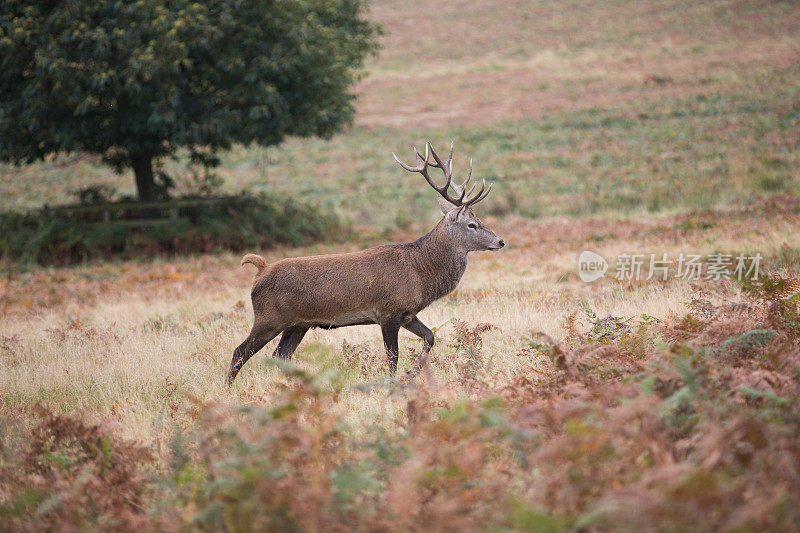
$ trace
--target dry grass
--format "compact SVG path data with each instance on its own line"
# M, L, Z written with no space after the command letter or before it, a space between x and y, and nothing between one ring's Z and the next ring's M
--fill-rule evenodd
M90 419L117 419L125 436L150 441L156 437L155 420L171 414L191 396L206 401L270 402L270 393L285 379L279 369L264 366L275 340L247 365L230 392L221 385L232 349L246 336L252 317L247 293L252 273L236 267L237 258L225 254L168 262L110 264L20 273L1 281L4 319L0 328L3 341L0 380L3 410L14 411L41 401L63 412L83 411ZM621 252L662 253L760 252L774 261L800 246L795 229L799 224L795 201L776 209L774 218L753 217L743 213L697 215L638 221L610 220L486 221L512 244L500 253L474 254L460 288L422 313L423 322L439 329L432 359L436 376L445 384L457 380L460 354L453 323L489 323L494 327L483 334L484 352L493 354L484 371L488 384L509 384L522 366L548 369L548 358L521 355L528 339L540 333L563 342L570 333L564 329L565 317L580 311L582 299L600 316L639 317L642 313L664 320L684 315L687 303L699 289L716 303L739 298L728 284L706 282L694 285L678 280L635 285L608 280L589 285L578 281L575 268L576 255L587 247L611 259ZM317 372L327 369L342 370L350 386L381 378L382 345L378 328L366 326L310 332L294 359L304 368ZM392 428L400 409L394 400L349 389L339 398L338 407L356 427L376 423ZM401 334L401 369L406 369L421 347L419 341L405 332ZM272 251L267 258L323 251L315 250ZM369 373L360 371L362 358L368 358ZM455 396L469 392L452 385ZM714 220L711 227L701 221Z
M774 72L793 68L800 52L793 30L800 22L800 12L787 4L760 2L688 2L680 0L657 4L620 2L578 3L511 1L502 3L454 2L433 6L423 1L407 2L401 11L392 2L374 4L372 17L385 25L384 52L372 67L369 78L363 82L358 124L366 126L411 129L427 123L437 127L474 126L513 119L540 118L543 114L613 106L632 101L660 101L667 97L737 91L752 78L769 79Z

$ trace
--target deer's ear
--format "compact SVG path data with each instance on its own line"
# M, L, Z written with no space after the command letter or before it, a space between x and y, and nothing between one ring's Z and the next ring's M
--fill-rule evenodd
M437 197L438 202L443 215L447 215L455 206L443 198L439 196L440 197Z

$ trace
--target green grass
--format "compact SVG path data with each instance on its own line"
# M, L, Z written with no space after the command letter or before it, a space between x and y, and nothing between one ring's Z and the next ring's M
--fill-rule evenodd
M657 212L739 205L773 192L797 190L800 165L800 106L779 110L776 99L721 95L669 99L662 102L560 114L534 120L507 122L486 127L406 131L404 143L397 142L397 132L357 130L332 142L293 142L279 149L237 151L226 156L226 166L257 170L244 173L244 185L295 192L334 206L361 223L391 226L400 218L434 217L432 194L419 177L404 173L388 155L393 150L410 160L408 144L430 139L444 151L447 139L456 139L456 169L464 171L466 157L473 157L476 174L496 183L495 191L482 208L497 215L509 212L527 216ZM312 180L302 176L303 167L322 168ZM283 183L272 176L292 176L291 183Z
M409 221L436 217L434 195L419 176L403 172L390 156L392 151L410 161L410 145L429 139L444 153L449 139L456 140L455 164L458 175L465 171L467 157L474 158L475 175L495 183L494 190L481 211L500 215L510 213L526 216L630 214L658 213L746 204L767 195L799 189L800 170L800 76L794 83L765 94L727 94L699 95L550 115L538 120L509 121L487 126L405 131L357 128L331 140L293 140L278 148L240 147L222 155L222 171L229 191L245 188L286 196L303 197L335 210L353 222L382 228L402 226ZM79 163L56 169L56 163L37 164L36 175L48 176L58 171L75 187L100 173L95 160L85 159ZM1 207L35 206L41 201L34 188L9 194L16 183L5 179ZM130 175L106 176L102 181L130 193ZM51 202L67 200L67 185L59 192L44 179L40 188L49 191ZM180 171L180 163L173 163L173 171Z

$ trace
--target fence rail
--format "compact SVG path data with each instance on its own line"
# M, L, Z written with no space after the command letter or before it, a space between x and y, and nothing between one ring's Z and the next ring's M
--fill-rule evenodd
M155 226L189 220L189 216L181 216L181 210L185 211L189 208L225 204L236 205L244 200L238 196L223 196L211 198L181 199L147 202L130 201L126 202L115 202L92 204L79 204L55 206L46 205L29 213L37 216L42 223L54 218L69 218L78 220L83 219L86 224L100 224L110 222L131 226Z

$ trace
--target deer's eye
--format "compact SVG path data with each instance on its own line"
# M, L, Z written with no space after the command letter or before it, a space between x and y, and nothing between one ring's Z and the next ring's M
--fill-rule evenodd
M469 223L468 226L469 229L475 229L477 228L476 224L472 223Z

